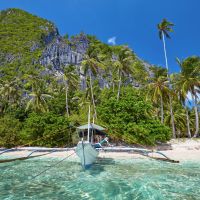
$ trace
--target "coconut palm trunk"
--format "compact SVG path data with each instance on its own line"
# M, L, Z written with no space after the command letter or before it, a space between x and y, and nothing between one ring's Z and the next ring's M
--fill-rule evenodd
M174 117L172 103L172 99L170 94L169 93L169 98L170 108L171 122L172 128L173 138L176 138L176 134L175 127Z
M170 111L171 119L171 124L172 128L173 138L176 138L176 133L175 128L174 117L173 113L172 100L171 94L169 94ZM162 32L162 38L164 50L165 60L167 70L167 74L169 82L169 86L170 84L170 80L169 73L168 62L166 50L165 38L163 30Z
M112 90L114 94L115 89L115 85L113 81L112 86Z
M197 102L197 98L195 94L195 97L192 93L192 97L194 104L195 118L195 133L193 137L198 137L199 135L199 120L198 111Z
M163 98L161 94L160 99L160 103L161 109L160 107L161 115L160 113L161 117L161 123L164 123L164 115L163 102Z
M66 79L65 85L66 89L65 87L66 91L66 112L68 118L69 116L69 110L68 97L68 88L69 90L68 86L68 82Z
M166 48L165 39L164 32L162 30L162 38L164 50L165 60L167 70L167 74L169 71L168 64L167 54L166 52ZM170 76L168 74L166 75Z
M110 72L111 82L112 90L114 94L115 88L114 75L114 73Z
M118 101L120 96L121 84L121 71L119 69L119 80L118 87L117 100Z
M94 111L94 115L97 120L97 115L95 102L93 90L92 81L91 72L89 72L90 82L90 87L92 100Z
M188 138L191 138L190 123L188 110L185 106L186 114L187 128L187 132Z

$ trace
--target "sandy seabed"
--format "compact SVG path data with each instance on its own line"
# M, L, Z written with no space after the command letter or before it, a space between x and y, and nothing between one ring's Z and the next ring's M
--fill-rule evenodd
M162 147L158 148L160 152L164 153L165 155L171 159L181 161L200 161L200 139L187 139L181 140L175 139L177 140L172 140L168 143L167 144L169 148L166 150L162 149ZM140 158L147 159L147 158L139 154L132 152L109 152L101 150L98 157L103 158L123 159L127 159ZM71 150L68 149L67 151L59 151L48 154L42 157L54 158L59 157L59 158L63 158L69 155L70 155L71 158L77 158L76 154L75 154L73 149ZM30 150L21 150L19 151L13 151L4 153L3 155L6 156L22 157L26 156L30 154ZM155 153L151 153L148 155L155 157L163 157ZM37 155L47 153L45 152L35 152L35 153L31 155Z

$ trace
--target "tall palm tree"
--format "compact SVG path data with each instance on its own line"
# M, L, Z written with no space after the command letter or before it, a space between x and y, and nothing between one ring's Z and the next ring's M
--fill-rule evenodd
M187 133L188 138L191 138L191 133L190 122L189 113L189 109L187 105L187 98L188 88L187 78L180 73L176 74L173 74L171 77L172 84L174 85L174 88L177 95L178 101L181 103L185 110L186 116ZM187 84L187 87L184 86L186 86Z
M119 100L121 87L122 81L122 77L123 77L132 73L133 71L133 63L135 59L135 56L131 50L126 46L115 46L114 48L113 46L115 57L113 60L113 66L117 69L118 73L118 85L117 100Z
M159 29L159 38L162 39L163 43L164 52L165 58L166 68L168 72L169 85L170 85L170 81L169 72L168 62L166 50L165 37L169 39L170 39L170 37L169 32L173 32L172 26L173 28L174 24L170 22L169 22L165 19L163 19L161 23L157 25L158 31ZM172 98L170 94L169 95L170 107L171 121L173 136L175 139L176 137L175 124L174 119L172 103Z
M185 123L186 125L186 115L185 110L182 106L178 100L177 101L173 101L174 113L173 112L174 116L174 120L176 124L177 136L178 137L180 137L185 136L186 128ZM169 111L166 111L165 115L165 119L164 121L166 125L170 125L171 123L171 115Z
M179 74L179 79L177 80L176 85L178 85L182 92L183 99L186 100L188 93L190 93L191 94L194 105L195 115L195 132L194 137L198 137L199 135L199 118L197 100L198 102L198 95L200 92L200 57L190 57L182 61L180 61L177 57L177 61L181 69L180 76ZM189 124L189 123L190 122L186 123Z
M58 76L59 80L61 77L64 84L65 90L65 95L66 99L65 97L66 105L66 113L68 118L69 116L69 100L68 98L69 88L72 87L76 89L78 84L78 78L77 74L75 70L75 66L71 65L68 66L64 68L64 72L60 72Z
M148 90L147 97L151 96L151 98L154 103L158 103L160 100L160 113L161 123L164 123L164 104L163 106L164 99L167 95L169 93L169 89L167 85L167 77L165 76L158 76L160 77L155 77L151 83L149 84L148 85Z
M94 46L91 45L88 49L86 54L85 54L82 62L83 72L85 77L87 77L87 75L89 75L89 79L91 94L91 98L93 106L94 112L94 118L98 119L97 118L97 115L95 101L93 89L93 81L92 76L96 76L99 68L103 68L105 67L103 63L101 62L101 58L102 54L99 54L100 50L98 47ZM86 78L85 79L86 81Z

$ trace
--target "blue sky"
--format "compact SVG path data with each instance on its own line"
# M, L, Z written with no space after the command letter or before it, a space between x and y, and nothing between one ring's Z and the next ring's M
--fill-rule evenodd
M95 35L102 41L107 43L110 37L114 39L110 42L116 42L116 44L128 44L136 53L141 58L153 64L165 66L162 42L159 40L156 25L164 18L166 18L174 23L175 25L171 40L167 40L167 49L170 72L178 71L179 69L175 61L175 57L179 57L181 59L194 55L200 55L200 14L199 10L200 6L200 0L0 0L0 10L13 7L20 8L39 16L45 18L54 22L62 35L66 33L70 35L77 34L81 31Z

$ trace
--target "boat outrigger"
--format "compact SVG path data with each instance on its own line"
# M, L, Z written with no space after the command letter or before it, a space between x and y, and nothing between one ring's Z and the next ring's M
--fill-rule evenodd
M106 137L105 128L102 127L93 123L90 123L90 109L89 107L88 124L77 127L77 130L81 139L78 143L75 151L81 161L81 163L84 169L86 169L90 168L92 164L96 161L98 154L99 154L98 149L102 148L102 146L101 145L106 142L108 142Z

